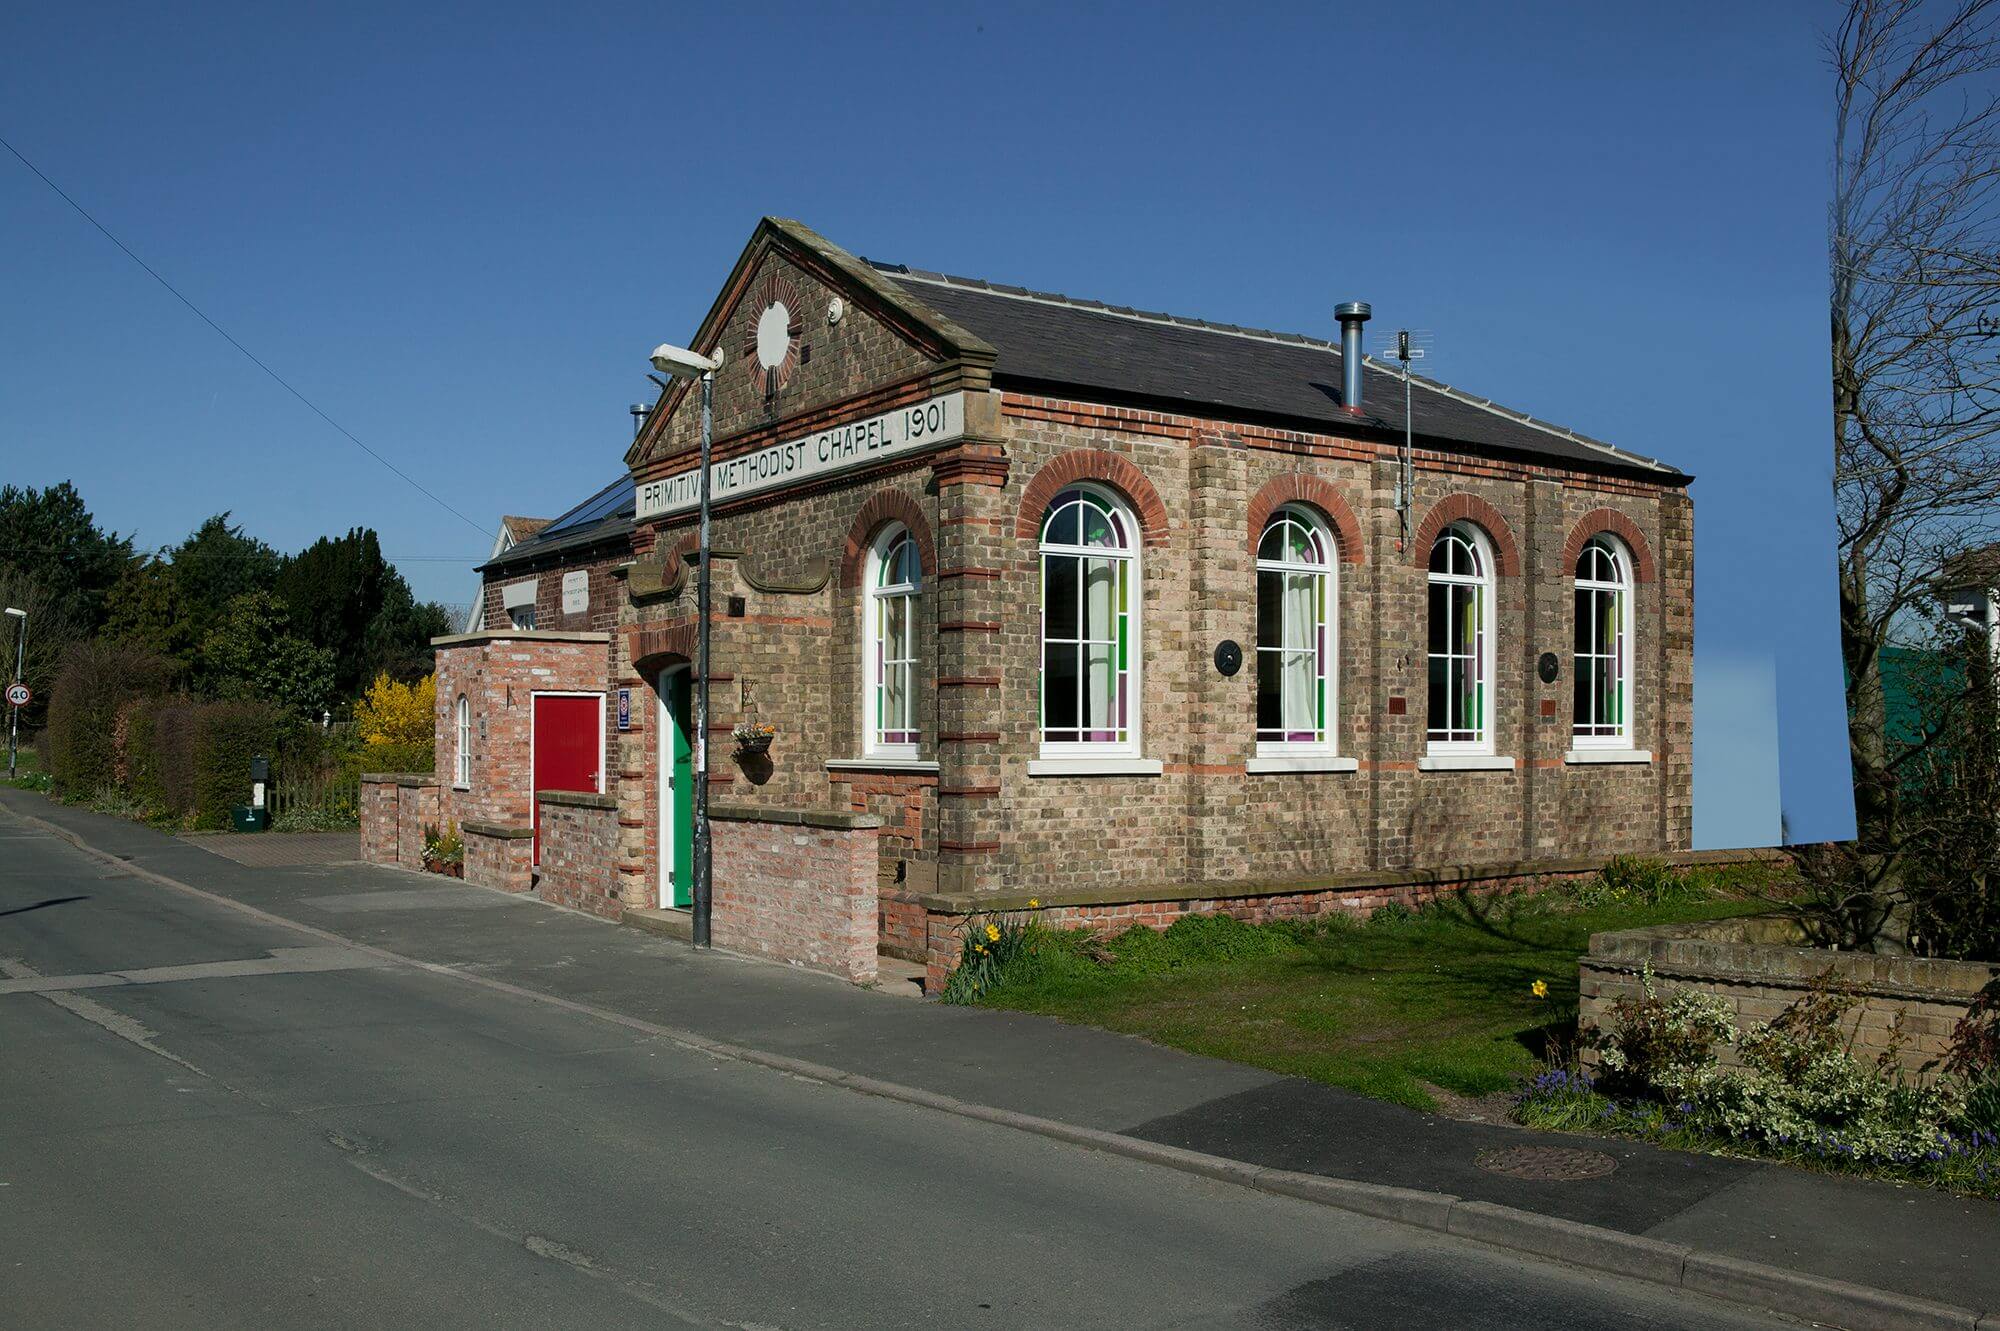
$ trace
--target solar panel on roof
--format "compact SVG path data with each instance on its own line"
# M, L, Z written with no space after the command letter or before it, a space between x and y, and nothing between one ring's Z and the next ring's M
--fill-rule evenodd
M547 538L565 531L577 529L618 515L621 505L630 510L635 502L633 487L628 477L621 476L618 480L553 521L537 535Z

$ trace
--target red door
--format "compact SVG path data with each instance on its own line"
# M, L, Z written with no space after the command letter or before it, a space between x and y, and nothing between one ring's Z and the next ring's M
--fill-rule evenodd
M533 701L533 753L532 790L600 791L602 700L594 696L563 696L537 695ZM539 802L534 802L534 861L539 864Z

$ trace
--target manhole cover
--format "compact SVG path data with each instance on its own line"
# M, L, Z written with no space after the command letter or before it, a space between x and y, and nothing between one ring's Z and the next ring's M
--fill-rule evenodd
M1483 1151L1475 1158L1475 1164L1485 1171L1520 1179L1544 1181L1571 1181L1603 1177L1615 1171L1618 1162L1610 1155L1594 1150L1551 1147L1516 1147Z

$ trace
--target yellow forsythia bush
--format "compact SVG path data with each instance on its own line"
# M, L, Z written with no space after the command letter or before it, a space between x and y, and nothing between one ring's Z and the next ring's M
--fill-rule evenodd
M429 745L433 740L436 691L435 675L427 675L413 684L400 684L381 672L355 707L355 721L361 737L369 746L416 744Z

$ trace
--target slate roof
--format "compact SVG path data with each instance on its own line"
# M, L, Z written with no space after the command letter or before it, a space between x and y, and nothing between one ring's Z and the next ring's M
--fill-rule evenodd
M543 522L537 531L478 568L477 572L505 569L628 534L635 526L636 493L629 474L622 472L613 482L557 517Z
M996 384L1055 392L1078 391L1097 400L1209 411L1222 418L1316 430L1354 428L1357 419L1340 404L1341 356L1338 344L1299 335L1210 323L871 261L876 269L918 301L997 348ZM1413 374L1414 434L1429 441L1684 484L1692 477L1656 459L1644 457ZM1403 393L1400 366L1365 360L1363 407L1371 423L1398 436L1403 431Z

